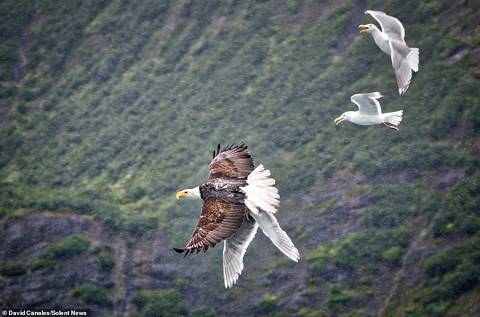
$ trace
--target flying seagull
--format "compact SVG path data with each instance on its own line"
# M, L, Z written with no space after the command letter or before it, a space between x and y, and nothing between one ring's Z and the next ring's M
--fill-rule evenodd
M391 129L399 131L398 126L402 120L403 110L396 111L394 112L382 113L381 107L378 99L383 96L378 92L373 92L371 93L362 93L351 96L351 101L357 105L359 109L358 111L349 111L345 112L339 117L334 120L335 124L338 125L344 121L349 121L356 124L363 125L367 125L382 124Z
M417 73L418 69L419 59L419 48L409 48L404 40L405 32L403 25L397 18L390 16L380 11L367 10L364 14L369 14L378 21L383 31L380 31L375 24L358 25L362 29L359 33L371 33L375 42L382 51L390 56L395 73L397 83L399 90L399 94L405 93L409 86L412 76L412 70Z
M279 196L274 179L270 177L270 172L261 165L254 169L254 163L245 143L235 145L229 145L220 150L220 143L213 153L213 158L209 165L209 173L207 181L201 185L191 189L182 190L176 194L177 199L187 197L203 199L202 212L189 241L184 249L173 248L178 252L187 255L195 252L206 251L224 240L223 261L224 283L226 288L230 288L235 284L243 269L243 257L259 226L278 249L295 262L299 260L299 253L286 233L280 226L274 215L279 204Z

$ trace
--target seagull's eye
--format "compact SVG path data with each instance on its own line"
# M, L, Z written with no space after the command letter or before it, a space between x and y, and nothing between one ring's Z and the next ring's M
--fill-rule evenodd
M186 194L189 192L185 191L183 192Z

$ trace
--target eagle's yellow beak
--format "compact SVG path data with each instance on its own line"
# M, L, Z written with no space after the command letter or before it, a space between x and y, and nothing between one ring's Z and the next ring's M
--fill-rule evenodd
M334 119L335 124L338 125L345 120L341 117L337 117L339 118Z
M183 198L187 196L187 194L183 191L181 191L177 193L176 196L177 199Z
M359 25L359 28L363 28L360 30L360 33L364 33L367 32L368 27L365 25Z

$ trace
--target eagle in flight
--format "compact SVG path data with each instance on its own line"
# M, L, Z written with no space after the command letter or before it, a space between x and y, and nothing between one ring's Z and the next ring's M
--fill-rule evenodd
M201 214L189 241L184 249L173 248L178 252L187 255L195 252L206 251L224 240L223 261L224 283L226 288L230 288L235 284L243 269L243 258L247 248L253 239L259 226L278 249L296 263L300 257L298 251L287 234L280 226L274 215L279 205L279 194L269 170L265 169L261 164L255 168L253 160L245 144L229 145L220 150L220 143L213 153L213 158L209 165L209 173L207 181L201 185L191 189L182 190L176 194L177 199L188 197L204 199Z

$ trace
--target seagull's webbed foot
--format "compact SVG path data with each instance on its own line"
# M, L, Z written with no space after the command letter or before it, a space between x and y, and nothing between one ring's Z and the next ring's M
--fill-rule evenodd
M382 124L384 125L390 129L397 131L399 131L399 128L396 126L389 124L385 122Z

